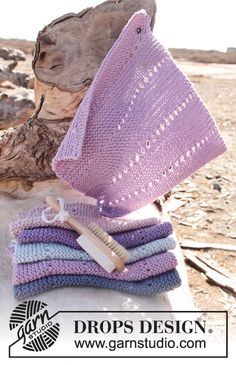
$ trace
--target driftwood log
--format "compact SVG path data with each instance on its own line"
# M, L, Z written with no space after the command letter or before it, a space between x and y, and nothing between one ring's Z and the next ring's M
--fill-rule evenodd
M200 257L196 256L195 255L186 253L184 256L185 256L185 261L190 264L201 272L203 272L209 281L224 288L231 290L235 295L236 293L236 282L235 278L222 271L222 269L218 269L217 270L216 265L212 264L207 260Z
M36 77L35 90L36 111L30 119L22 125L13 129L0 132L0 181L19 180L24 180L24 184L30 185L35 181L42 181L46 179L55 177L51 169L51 161L68 128L73 117L78 107L93 79L102 61L132 14L140 9L145 9L152 19L152 25L154 24L156 9L155 0L109 0L93 8L88 8L77 14L69 13L55 20L39 32L36 43L35 53L32 65Z

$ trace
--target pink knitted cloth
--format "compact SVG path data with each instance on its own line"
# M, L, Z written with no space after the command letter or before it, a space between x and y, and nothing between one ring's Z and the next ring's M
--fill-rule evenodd
M190 82L178 68L170 55L154 37L150 27L150 18L145 11L139 11L133 15L104 60L69 129L53 161L53 168L58 177L66 182L72 187L96 199L100 213L111 217L124 215L149 203L168 191L208 162L223 153L226 148L213 119Z
M107 217L101 216L94 205L79 203L71 204L73 203L65 203L65 210L76 217L80 223L87 225L92 222L96 222L100 226L108 233L112 233L123 232L151 226L161 222L160 217L158 217L158 211L154 208L149 209L150 206L140 209L121 218L112 219ZM31 210L19 213L18 219L9 224L9 231L12 237L16 237L22 230L39 227L58 227L70 229L70 226L65 222L56 221L50 224L46 223L42 220L42 212L47 206L43 204ZM54 218L55 213L53 212L47 214L48 219Z
M108 273L96 263L94 262L62 260L51 260L35 262L33 263L13 265L13 281L14 285L26 283L46 276L63 274L92 275L113 279L129 281L136 281L145 279L151 276L155 276L168 271L176 267L177 263L175 256L169 252L166 252L157 254L131 264L127 265L123 272L115 271L111 273Z

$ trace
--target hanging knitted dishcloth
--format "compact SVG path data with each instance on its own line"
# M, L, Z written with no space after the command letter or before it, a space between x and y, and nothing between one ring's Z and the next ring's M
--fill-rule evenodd
M62 244L52 243L33 243L31 244L17 244L14 246L10 246L7 250L7 254L11 257L14 264L18 264L34 262L45 260L68 260L89 261L93 261L90 255L86 252L82 250L75 249L71 247ZM163 252L174 249L176 245L176 242L172 236L169 237L150 242L140 246L128 250L129 255L126 264L132 263L141 259Z
M181 280L177 271L175 269L141 281L125 281L85 275L57 275L45 277L25 284L15 285L14 288L14 295L16 299L21 300L54 288L65 287L94 287L111 289L125 292L130 294L139 295L152 295L170 291L180 286L181 284Z
M101 216L94 205L79 203L75 204L71 203L65 203L65 210L72 214L81 224L87 225L92 222L95 222L107 232L110 233L122 232L150 226L161 222L157 209L151 205L145 207L120 218L113 219L111 218ZM12 237L17 237L22 230L39 227L58 227L70 229L71 228L69 224L65 222L61 222L60 220L50 223L43 222L42 213L47 206L42 205L26 212L22 212L18 215L18 219L9 224L9 231ZM51 212L47 213L47 218L51 219L55 217L55 212Z
M98 210L102 214L110 217L121 216L146 205L165 193L207 163L224 152L226 148L213 119L190 82L177 67L171 56L155 38L151 31L150 18L145 11L139 11L133 15L108 53L79 108L61 145L53 161L53 169L58 177L75 189L97 199Z
M155 276L159 274L170 270L176 267L177 261L174 255L170 252L165 252L163 253L157 254L131 264L126 265L125 269L121 272L115 271L111 273L107 273L101 266L94 262L61 260L52 260L23 264L19 264L13 265L13 281L14 285L23 284L46 276L63 274L86 275L94 275L113 279L131 281L136 281L145 279L151 276Z
M46 227L44 228L36 228L32 229L22 230L17 237L17 242L21 244L39 242L46 242L59 243L70 246L76 249L80 249L80 245L76 241L79 235L76 231L59 228L54 228ZM165 221L165 222L148 227L115 234L111 236L126 248L136 247L136 246L156 240L167 237L173 233L173 226L170 221Z

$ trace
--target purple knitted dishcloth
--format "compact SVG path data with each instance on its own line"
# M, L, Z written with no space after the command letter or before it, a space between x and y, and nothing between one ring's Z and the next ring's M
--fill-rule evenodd
M132 282L133 281L125 281L85 275L57 275L45 277L25 284L15 285L14 288L14 295L16 299L21 300L54 288L65 287L93 287L104 288L122 291L131 294L140 295L152 295L170 291L180 286L181 284L181 279L176 269L169 271L161 274L144 280ZM78 296L80 293L78 290Z
M133 263L126 265L125 269L121 272L115 271L111 273L107 273L101 266L94 262L90 262L74 260L73 261L67 260L54 260L42 261L25 264L19 264L13 265L13 281L14 285L23 284L46 276L63 274L88 275L100 276L112 279L131 281L136 281L145 279L151 276L155 276L159 274L175 268L177 264L177 261L174 255L170 252L165 252L163 253L157 254Z
M150 205L122 217L114 219L102 216L98 212L96 206L88 204L80 203L72 204L74 203L65 203L65 210L72 214L81 224L87 225L92 222L95 222L107 232L110 233L122 232L150 226L161 222L161 220L158 216L158 210L154 206ZM42 205L26 212L22 212L18 215L18 219L9 224L9 231L12 237L16 237L22 230L39 227L57 227L70 229L69 224L65 222L63 223L58 220L52 223L45 223L42 219L42 213L47 206ZM51 219L55 216L55 212L52 211L47 214L47 218Z
M23 243L44 242L61 243L72 247L77 249L81 249L76 240L79 236L77 232L70 230L59 228L33 228L35 229L22 230L19 234L17 238L17 242L21 244ZM173 233L173 227L170 221L165 222L148 227L130 231L114 234L112 235L114 239L125 247L130 248L146 243L159 239L167 237Z
M121 216L146 205L165 193L207 163L224 152L226 148L213 119L190 82L179 69L170 55L155 38L151 31L150 18L145 11L139 11L133 15L108 53L79 108L61 145L53 161L53 169L58 177L75 189L97 199L98 210L102 214L110 217Z

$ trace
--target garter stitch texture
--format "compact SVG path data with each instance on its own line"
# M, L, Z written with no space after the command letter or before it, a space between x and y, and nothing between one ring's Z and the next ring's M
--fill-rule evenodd
M95 287L104 288L122 291L130 294L141 295L152 295L170 291L180 286L182 282L176 269L164 273L141 281L127 281L117 280L93 276L82 275L58 275L50 276L30 282L31 283L16 285L14 287L14 295L16 299L20 300L54 288L71 286L82 287Z
M81 224L87 225L92 222L95 222L107 232L110 233L122 232L145 227L160 223L160 220L157 216L157 212L154 210L148 211L148 209L144 219L142 209L136 211L130 214L117 219L113 219L101 216L97 211L96 206L82 203L73 204L71 203L65 203L65 210L76 217ZM27 229L39 227L58 227L70 229L69 224L58 221L50 224L43 221L41 216L43 211L46 207L44 204L27 212L23 212L19 215L18 219L9 224L9 231L12 237L16 237L23 229ZM47 214L48 219L52 219L55 215L55 213L51 213Z
M54 260L42 261L31 263L13 265L13 281L14 285L23 284L46 276L63 274L86 275L91 275L104 277L112 279L130 281L136 281L145 279L152 276L155 276L161 273L166 272L175 268L177 264L177 261L174 255L170 252L165 252L149 257L128 265L127 264L123 272L114 271L110 273L108 273L95 262L60 260Z
M86 251L76 249L66 246L62 244L52 243L34 243L30 244L17 244L13 247L9 247L9 256L11 256L14 264L18 264L27 263L45 260L68 260L89 261L93 261L90 255L85 252ZM163 252L174 249L176 245L174 238L170 236L166 238L153 241L137 247L128 250L129 254L129 257L126 263L131 263L150 256L154 255L158 253Z
M17 237L17 242L21 244L22 243L44 242L61 243L72 247L77 249L81 249L76 240L79 236L77 232L70 230L59 228L49 228L35 228L26 230L22 230ZM173 226L171 222L168 221L148 227L129 231L115 234L112 235L114 239L125 247L128 248L134 247L152 241L167 237L173 233Z
M170 55L155 38L151 31L150 18L145 11L139 11L133 15L108 53L98 71L94 80L81 104L53 161L53 169L59 178L65 181L73 188L97 199L98 212L109 217L121 216L144 206L170 190L201 167L224 152L226 148L213 119L190 82L179 69Z

